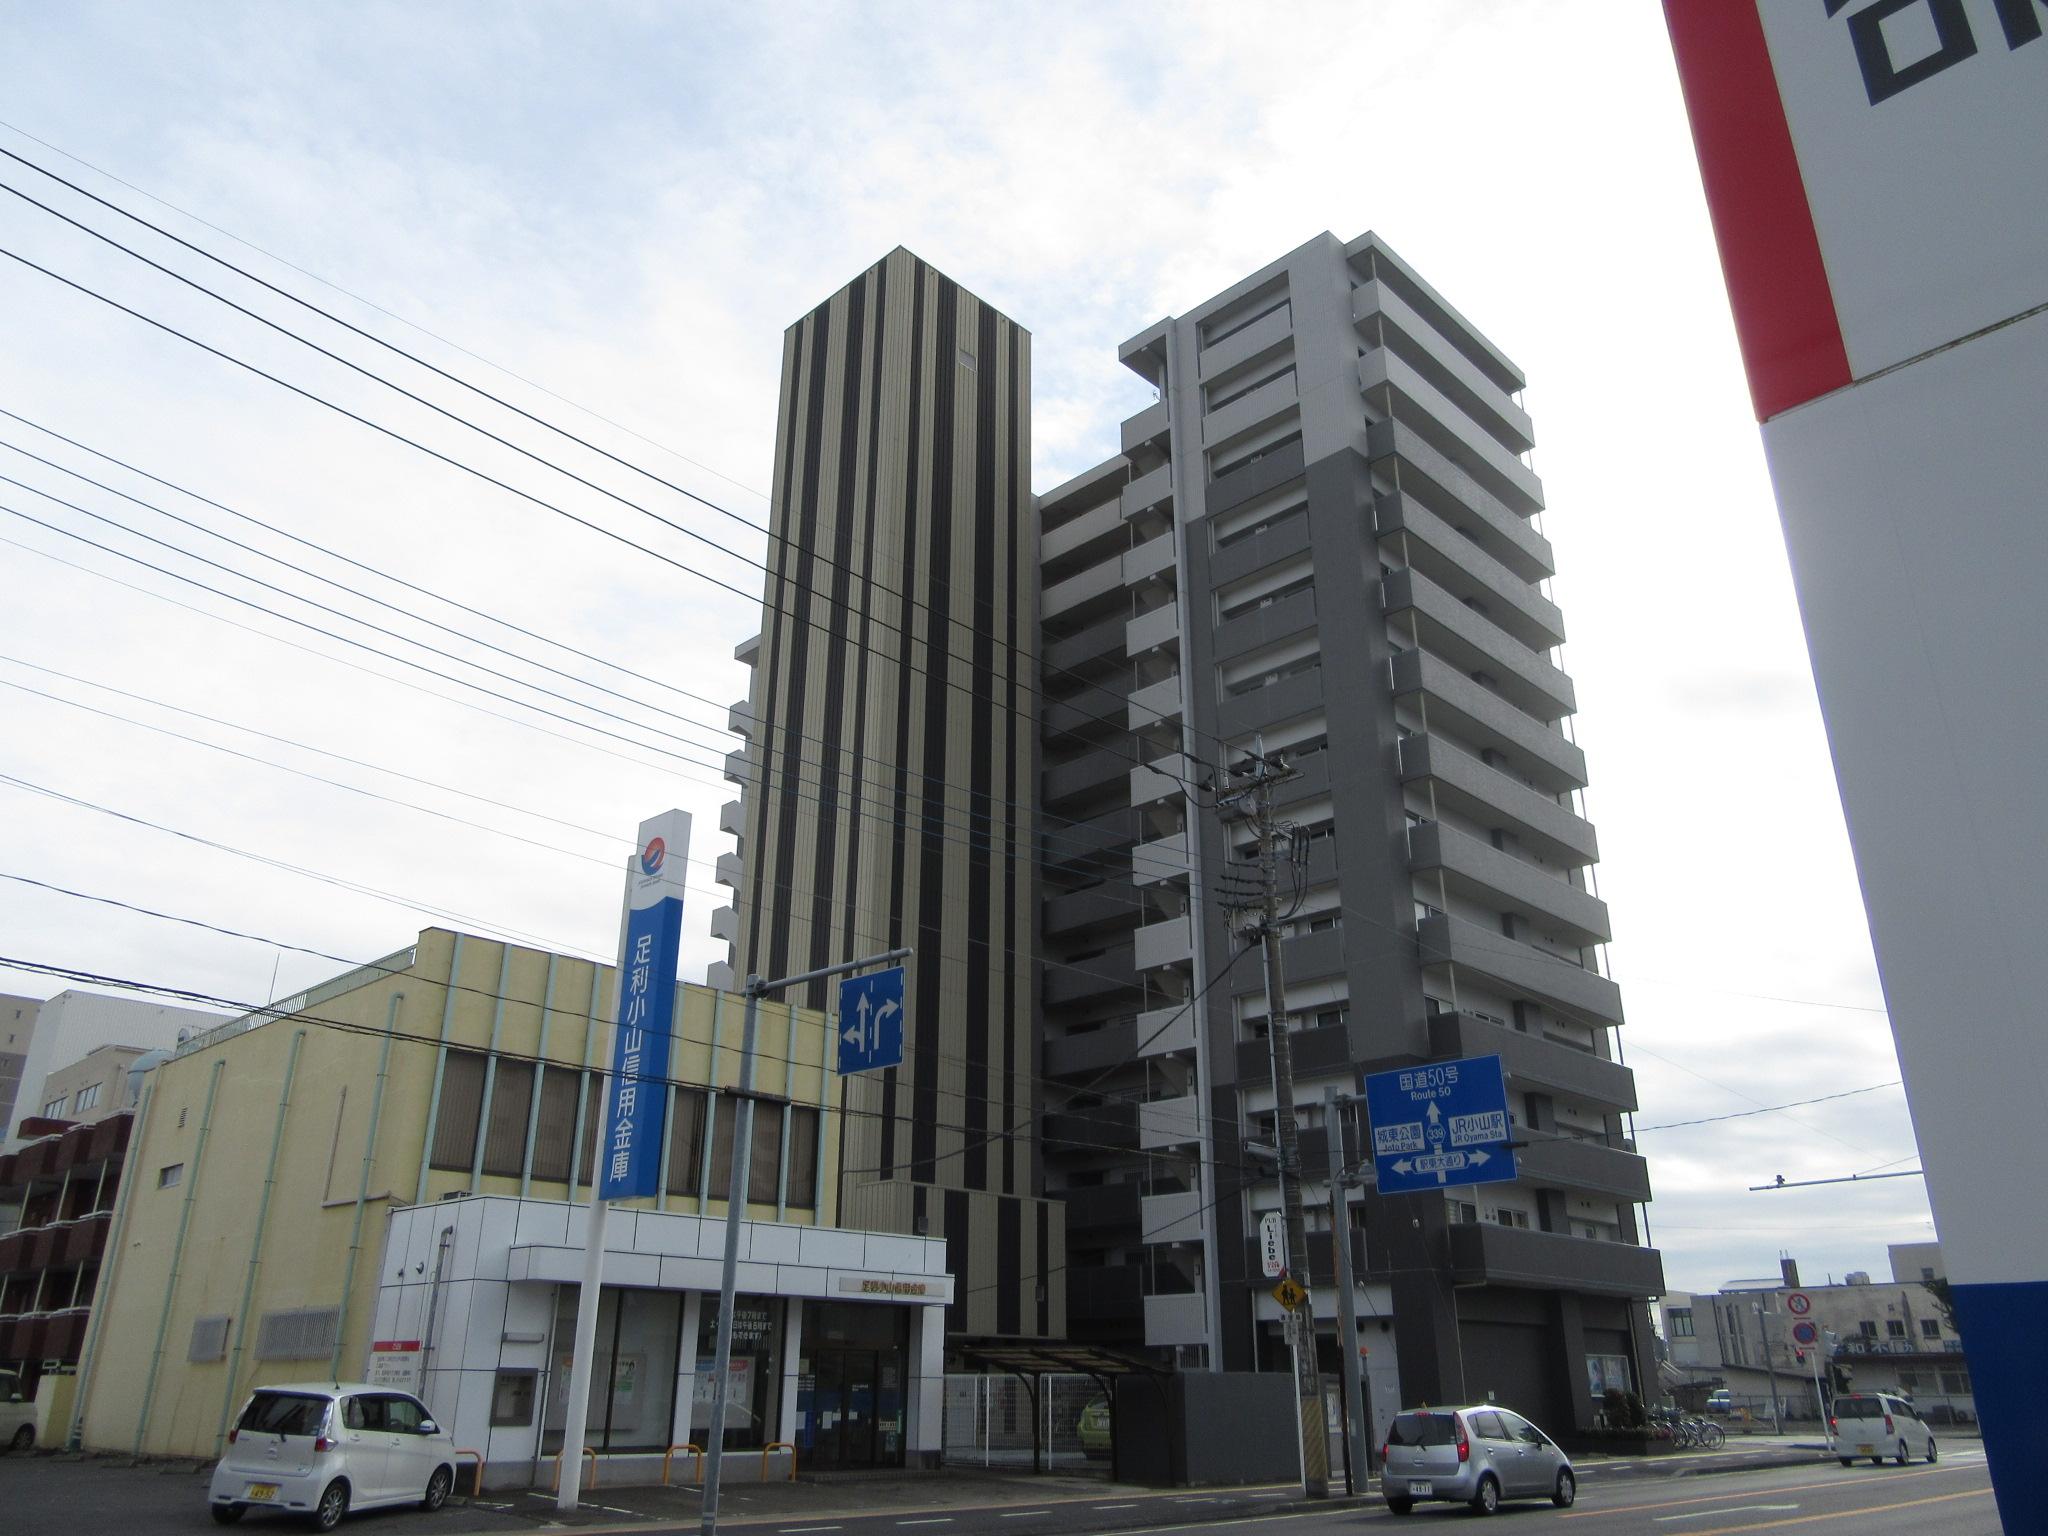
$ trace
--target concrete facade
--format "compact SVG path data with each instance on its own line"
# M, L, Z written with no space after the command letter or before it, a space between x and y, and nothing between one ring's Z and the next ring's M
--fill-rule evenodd
M420 1226L543 1234L480 1256L473 1243L440 1278L523 1285L521 1308L563 1308L560 1267L518 1271L512 1247L562 1249L586 1199L600 1104L597 1062L612 1006L611 967L432 928L410 948L308 991L283 1018L251 1014L196 1037L149 1075L85 1352L82 1433L88 1448L211 1456L251 1386L326 1374L355 1379L391 1369L376 1348L381 1292L421 1280L383 1267L388 1244L409 1255ZM614 1206L621 1286L660 1298L611 1306L678 1314L707 1282L701 1259L723 1213L743 1000L700 986L678 987L661 1195ZM748 1208L754 1258L834 1225L838 1202L838 1098L823 1015L771 1002L762 1007L754 1087L758 1091ZM531 1423L546 1412L553 1378L543 1349L535 1375L511 1392ZM469 1414L461 1373L479 1366L465 1351L428 1362L456 1372L436 1412ZM937 1282L930 1245L898 1239L910 1251L888 1266ZM742 1278L779 1306L782 1276L749 1268ZM884 1300L923 1312L931 1297L883 1290Z
M721 822L740 846L717 863L735 898L711 923L734 947L710 979L731 987L749 972L773 978L907 945L905 1061L851 1082L846 1127L849 1220L946 1239L952 1269L985 1273L962 1290L949 1325L957 1335L1044 1337L1064 1334L1064 1223L1039 1196L1033 793L1036 775L1034 531L1030 491L1030 334L912 253L898 247L785 332L763 630L736 653L753 667L749 695L730 714L747 744L726 766L742 793ZM829 1009L831 985L818 982L798 1000Z
M1297 829L1302 900L1283 943L1309 1221L1308 1279L1325 1289L1333 1277L1322 1090L1357 1091L1364 1072L1470 1054L1504 1058L1522 1166L1518 1182L1394 1200L1352 1196L1342 1226L1359 1274L1377 1421L1398 1401L1460 1401L1493 1392L1550 1426L1589 1426L1601 1383L1651 1381L1647 1299L1663 1290L1659 1255L1642 1245L1635 1207L1650 1197L1645 1164L1621 1129L1636 1101L1632 1075L1614 1058L1621 998L1599 963L1610 922L1587 877L1598 847L1580 799L1586 766L1566 727L1576 696L1555 658L1564 623L1545 586L1553 569L1519 370L1375 235L1345 243L1324 234L1120 349L1159 400L1123 423L1119 454L1039 497L1045 847L1044 1072L1074 1090L1046 1119L1047 1191L1069 1202L1069 1316L1075 1337L1160 1350L1188 1365L1283 1368L1280 1315L1253 1251L1258 1217L1280 1201L1244 1144L1274 1141L1264 978L1234 934L1225 899L1251 833L1207 810L1201 790L1260 746L1294 767L1277 799Z
M42 1101L41 1114L48 1118L88 1124L135 1107L140 1094L140 1075L131 1070L140 1059L153 1053L133 1045L104 1045L46 1075L36 1097Z
M77 1062L102 1046L120 1044L145 1050L174 1048L182 1037L219 1025L221 1014L69 990L56 994L39 1005L21 1072L13 1117L5 1126L0 1146L11 1150L21 1144L20 1122L25 1118L41 1115L45 1102L40 1091L48 1073Z
M10 994L0 994L0 1143L4 1143L8 1131L15 1122L14 1110L41 1003L39 999ZM0 1214L0 1229L4 1229L6 1218Z

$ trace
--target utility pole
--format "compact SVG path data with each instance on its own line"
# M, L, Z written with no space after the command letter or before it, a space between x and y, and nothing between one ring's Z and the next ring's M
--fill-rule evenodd
M1348 1457L1351 1470L1350 1493L1365 1494L1370 1470L1370 1435L1362 1388L1354 1282L1350 1263L1349 1181L1345 1172L1348 1157L1342 1113L1356 1098L1326 1088L1324 1099L1329 1148L1329 1185L1338 1303Z
M1286 1024L1285 983L1279 927L1282 917L1277 886L1277 866L1283 831L1274 824L1272 787L1295 774L1292 769L1266 757L1261 737L1254 745L1253 781L1218 798L1221 803L1240 808L1252 824L1258 839L1259 905L1255 930L1261 939L1267 996L1268 1033L1276 1106L1276 1123L1288 1271L1306 1292L1310 1290L1301 1187L1302 1171L1294 1104L1291 1042ZM1329 1497L1327 1425L1317 1353L1312 1292L1295 1311L1294 1362L1300 1424L1304 1495L1311 1499Z
M1782 1415L1771 1341L1766 1327L1764 1307L1760 1301L1752 1304L1757 1318L1759 1341L1769 1382L1773 1409L1773 1430L1782 1428Z

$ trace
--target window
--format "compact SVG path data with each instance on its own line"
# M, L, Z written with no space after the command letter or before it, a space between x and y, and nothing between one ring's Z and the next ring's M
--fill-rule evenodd
M1902 1339L1907 1337L1907 1329L1904 1321L1900 1319L1888 1319L1886 1323L1887 1337Z
M256 1349L257 1358L264 1360L292 1360L325 1359L330 1355L337 1340L340 1314L337 1307L291 1309L268 1312L261 1319Z
M671 1195L695 1196L699 1194L703 1170L705 1122L707 1094L701 1089L681 1087L676 1089L668 1154L667 1189Z
M1877 1326L1875 1321L1866 1319L1861 1321L1858 1326L1860 1335L1865 1338L1875 1338L1877 1334Z
M541 1073L540 1106L534 1141L532 1176L535 1180L564 1183L569 1179L571 1151L573 1144L580 1072L556 1066L548 1068Z
M394 1433L417 1434L422 1432L422 1425L426 1417L420 1404L411 1398L391 1393L380 1398L387 1430Z
M183 1163L161 1167L158 1176L158 1187L162 1189L175 1187L182 1181Z
M474 1160L481 1111L486 1059L484 1053L450 1050L444 1064L430 1165L434 1169L468 1172Z
M1686 1338L1695 1337L1695 1327L1692 1308L1671 1308L1667 1313L1667 1323L1671 1338Z
M1938 1319L1927 1318L1919 1320L1920 1331L1923 1338L1930 1340L1938 1339L1940 1335L1940 1325Z
M42 1112L44 1118L61 1118L64 1114L69 1096L61 1095L55 1099L46 1103Z
M1498 1413L1491 1411L1481 1411L1470 1414L1470 1423L1473 1434L1480 1438L1494 1440L1505 1440L1509 1438Z
M102 1085L98 1083L94 1083L78 1090L73 1101L73 1112L82 1112L95 1108L99 1103Z
M192 1363L216 1362L224 1358L226 1341L230 1319L225 1315L197 1317L194 1321L188 1353L188 1361Z
M1923 1266L1921 1270L1921 1277L1923 1282L1932 1282L1936 1277L1934 1268L1931 1266Z
M1454 1224L1476 1224L1478 1220L1478 1212L1475 1204L1467 1202L1452 1202L1452 1219Z
M1506 1208L1501 1208L1494 1212L1496 1223L1505 1227L1524 1229L1529 1228L1529 1218L1527 1212Z
M815 1108L792 1105L789 1109L790 1123L786 1205L799 1209L813 1209L817 1203L817 1163L821 1113Z
M534 1064L499 1057L492 1083L489 1125L485 1137L482 1173L516 1178L521 1172L529 1114L532 1104Z

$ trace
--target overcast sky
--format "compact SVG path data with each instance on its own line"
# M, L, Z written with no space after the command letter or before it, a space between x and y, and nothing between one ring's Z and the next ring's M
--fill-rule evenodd
M449 423L2 193L0 246L670 558L669 565L358 424L21 265L0 259L0 407L284 531L267 532L0 416L0 471L139 533L0 483L0 773L1 953L257 1002L336 972L338 962L21 885L19 876L361 961L440 921L601 956L614 945L620 864L636 821L673 803L696 816L684 974L723 953L711 940L726 707L747 687L731 649L755 630L782 328L897 243L905 244L1033 331L1035 484L1045 489L1104 457L1150 391L1115 362L1116 344L1321 232L1378 232L1526 370L1596 823L1652 1179L1651 1231L1674 1289L1773 1273L1784 1250L1814 1279L1885 1266L1884 1244L1932 1234L1918 1179L1758 1195L1746 1185L1918 1165L1899 1088L1674 1131L1652 1127L1894 1083L1898 1076L1767 477L1745 389L1659 7L1646 3L1371 3L1243 5L66 5L0 0L0 143L717 504L715 511L503 414L0 157L1 180L188 273L613 491L612 499ZM595 716L223 574L140 533L311 594L305 577L22 457L19 446L396 605L326 591L318 600L632 718ZM643 674L633 678L407 592L394 577ZM549 662L555 677L419 623L422 616ZM541 717L420 667L521 697L627 740ZM120 557L114 549L304 621L294 624ZM0 989L46 996L64 982L0 967Z

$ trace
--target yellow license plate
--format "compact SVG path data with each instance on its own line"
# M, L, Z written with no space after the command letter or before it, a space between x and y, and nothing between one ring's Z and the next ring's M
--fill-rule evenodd
M247 1498L253 1501L272 1501L278 1496L279 1485L264 1483L252 1483L247 1486Z
M1858 1446L1858 1451L1860 1455L1868 1456L1876 1454L1876 1447L1872 1444L1865 1443Z

